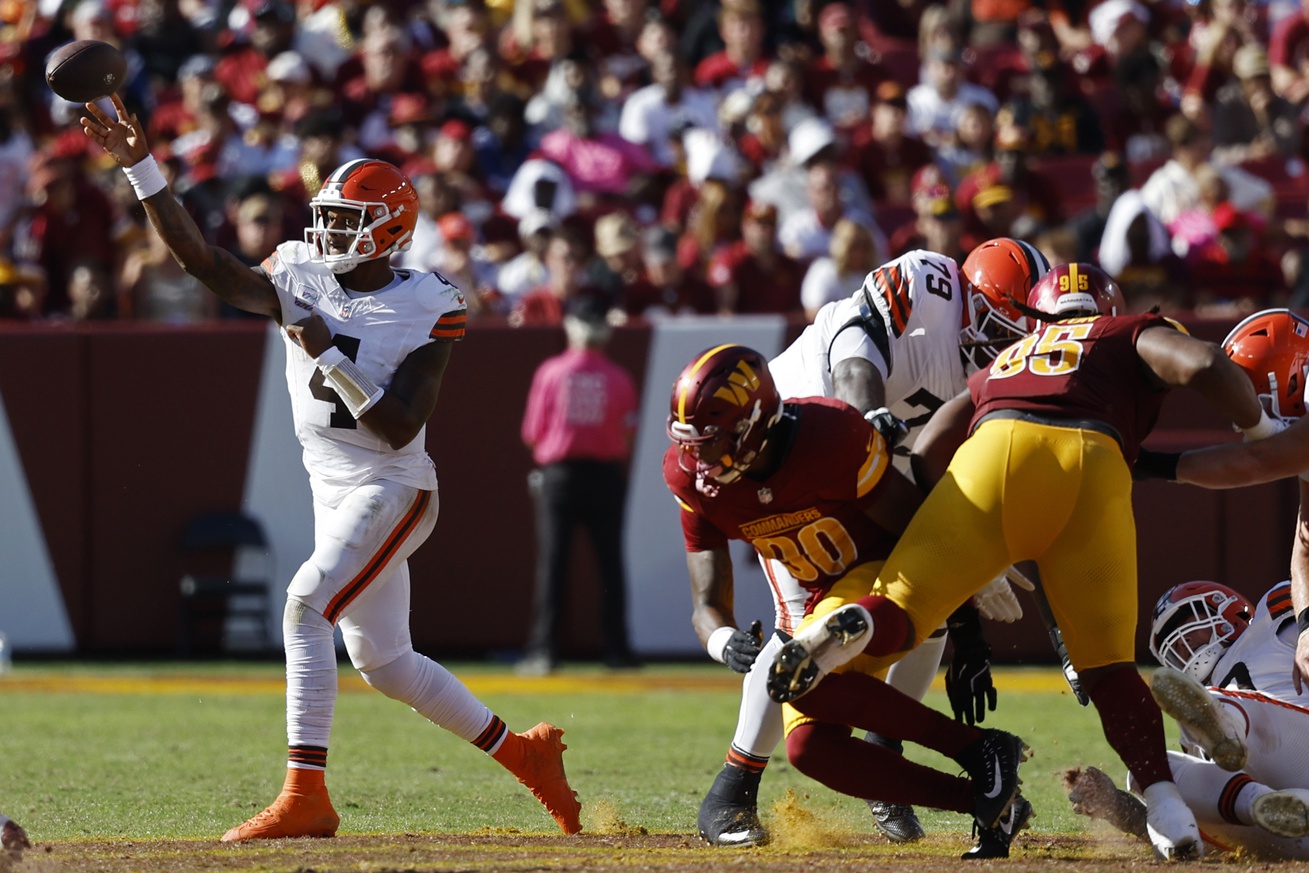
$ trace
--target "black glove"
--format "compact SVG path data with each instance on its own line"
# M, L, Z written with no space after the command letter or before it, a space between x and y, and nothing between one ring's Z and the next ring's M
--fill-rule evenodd
M970 725L983 721L988 704L991 711L995 710L997 693L992 683L989 660L991 649L985 639L979 612L969 599L949 616L946 625L954 653L946 674L947 695L956 718Z
M749 631L735 630L724 648L724 661L733 671L744 674L748 672L759 654L763 646L762 624L758 619L751 623Z
M984 721L986 710L995 711L998 694L992 683L989 659L991 652L990 645L982 644L963 647L955 646L953 657L945 677L947 695L956 719L971 725Z
M1132 478L1139 481L1151 479L1161 479L1169 481L1175 481L1177 477L1177 470L1180 454L1176 452L1157 452L1140 448L1137 459L1132 470Z
M886 443L888 450L893 449L909 435L909 428L907 424L892 414L888 408L882 407L868 411L864 417L882 437Z

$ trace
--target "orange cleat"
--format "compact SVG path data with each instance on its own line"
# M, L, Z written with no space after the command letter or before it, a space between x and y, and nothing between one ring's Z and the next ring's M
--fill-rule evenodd
M270 806L244 823L227 831L221 839L225 842L292 837L334 837L340 820L332 805L323 780L323 771L288 769L286 784L277 798Z
M521 734L510 733L494 757L526 786L554 818L564 834L575 834L583 830L579 819L581 805L567 780L561 754L568 748L561 740L564 731L550 724L543 722Z

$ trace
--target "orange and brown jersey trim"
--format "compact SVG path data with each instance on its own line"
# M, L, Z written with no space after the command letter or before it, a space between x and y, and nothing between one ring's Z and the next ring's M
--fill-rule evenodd
M1224 820L1233 824L1245 824L1238 819L1236 812L1236 802L1241 790L1256 780L1244 773L1238 773L1229 780L1221 791L1217 806L1219 814Z
M326 770L328 748L324 747L307 745L293 745L288 747L288 765L294 766L301 769L315 769Z
M884 266L874 271L872 277L873 290L885 300L890 317L890 326L893 333L897 338L903 333L909 320L911 309L909 284L902 270L897 266Z
M507 725L497 716L493 714L489 724L473 741L474 745L483 751L489 753L493 750L508 731Z
M752 774L758 774L762 772L769 762L769 758L749 754L732 745L729 749L726 758L726 763Z
M440 317L432 329L429 335L432 339L447 341L455 341L464 338L467 318L466 309L461 309L449 311Z
M379 575L407 539L419 525L431 501L431 491L419 491L409 509L378 551L370 559L358 575L349 581L329 604L323 614L334 625L343 610Z
M1266 602L1271 618L1278 619L1292 612L1293 606L1290 585L1278 585L1269 595Z

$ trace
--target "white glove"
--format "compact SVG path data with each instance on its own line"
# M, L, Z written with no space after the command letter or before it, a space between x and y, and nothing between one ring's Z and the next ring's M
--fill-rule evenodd
M1009 623L1019 620L1023 614L1022 608L1011 586L1011 582L1028 591L1034 590L1034 584L1015 571L1007 570L994 580L976 593L973 597L973 603L983 618Z

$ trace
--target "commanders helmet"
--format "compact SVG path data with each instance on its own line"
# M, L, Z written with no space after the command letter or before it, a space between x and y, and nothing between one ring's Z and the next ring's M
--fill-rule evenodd
M1018 339L1030 331L1029 319L1013 304L1026 302L1033 287L1050 269L1049 262L1037 248L1029 243L1011 238L996 238L983 243L972 250L961 266L965 310L960 338L965 357L977 369L990 363L1008 342Z
M409 248L417 222L419 203L417 193L407 176L391 164L380 160L358 159L346 163L331 173L316 196L310 202L313 225L305 230L305 240L311 247L313 260L327 265L336 273L347 272L365 261L383 259ZM337 212L352 210L360 215L355 227L331 226L327 214L329 210Z
M685 471L695 475L698 490L707 491L714 487L708 480L724 485L734 481L747 471L767 442L769 430L781 417L782 402L769 371L766 358L755 350L739 345L729 344L715 347L696 356L683 370L673 385L667 429L668 436L681 450L679 466Z
M1224 652L1247 628L1255 609L1247 598L1231 588L1211 581L1193 581L1173 587L1162 595L1154 608L1150 639L1151 652L1160 664L1180 670L1200 682L1206 682Z
M1270 414L1279 418L1297 418L1305 414L1305 381L1309 374L1309 321L1287 309L1268 309L1248 316L1232 330L1222 344L1224 352L1247 373L1261 399L1268 403Z
M1085 263L1071 263L1053 268L1034 286L1026 301L1029 308L1059 318L1078 316L1126 314L1126 303L1120 288L1101 268Z

